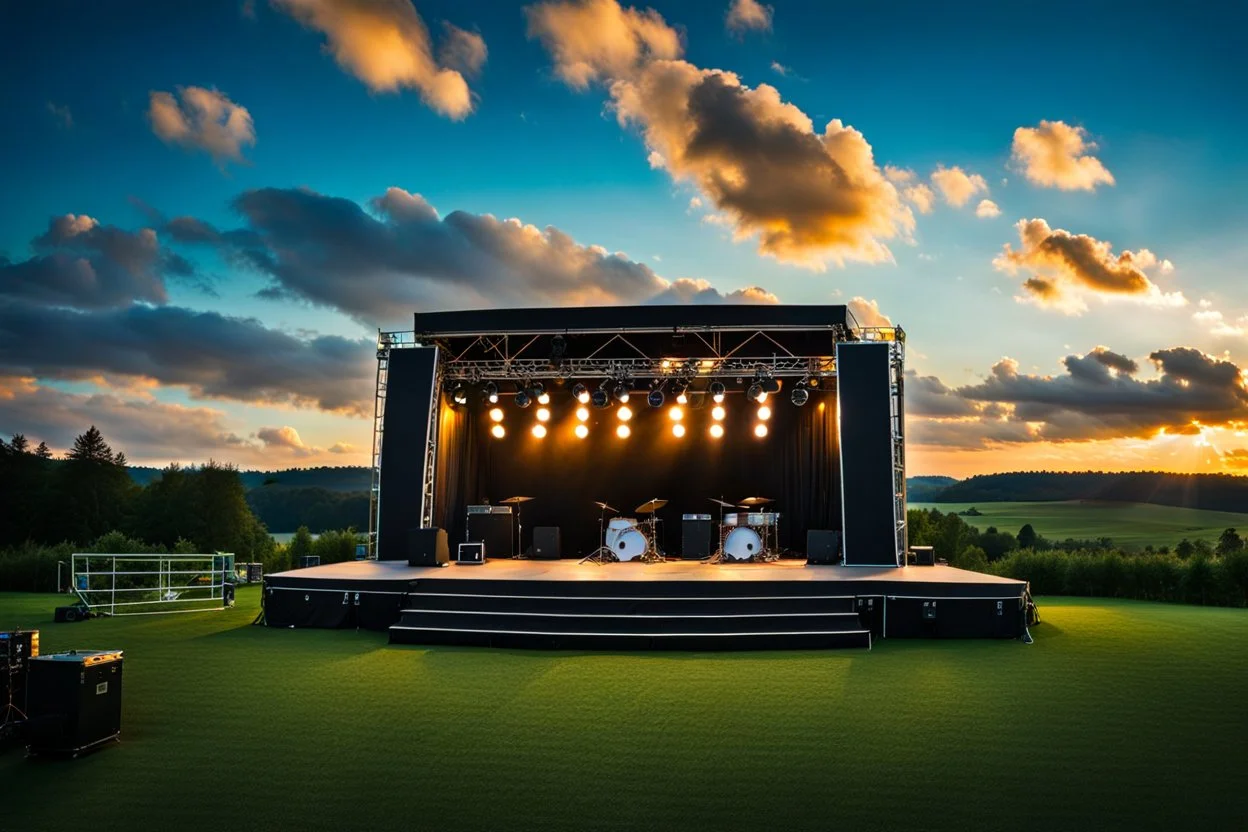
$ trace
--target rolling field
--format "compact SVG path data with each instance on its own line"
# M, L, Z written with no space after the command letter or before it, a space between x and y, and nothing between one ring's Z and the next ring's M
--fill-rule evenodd
M967 523L982 530L990 526L1015 534L1026 523L1031 523L1037 533L1051 540L1096 538L1106 536L1124 548L1141 548L1146 545L1174 547L1182 538L1204 538L1213 544L1224 529L1234 527L1243 535L1248 536L1248 514L1183 508L1140 503L1082 501L1049 502L911 503L907 507L914 509L937 509L943 513L960 512L973 506L983 514L978 517L962 517Z
M1043 599L1034 643L882 641L871 651L729 654L590 654L387 646L385 634L249 627L258 609L259 590L247 586L233 611L51 624L52 596L0 594L0 626L41 626L43 649L121 648L126 651L123 743L76 761L27 761L16 747L0 752L1 828L14 830L117 829L560 829L1108 829L1243 828L1248 821L1248 795L1243 788L1248 729L1248 611L1095 600Z

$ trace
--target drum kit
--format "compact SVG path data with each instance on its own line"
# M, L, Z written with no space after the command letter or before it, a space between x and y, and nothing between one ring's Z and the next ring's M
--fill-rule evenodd
M619 510L604 502L595 501L595 505L600 508L600 537L602 545L581 561L598 563L631 561L660 562L666 560L657 542L659 538L658 527L662 521L656 513L668 503L667 499L654 498L635 508L635 515L648 515L640 520L636 517L616 516L607 521L606 516L608 512L619 514Z
M733 562L771 562L779 559L778 530L781 513L759 510L774 501L764 497L749 497L735 504L722 499L708 498L721 508L719 547L704 563ZM643 518L619 516L619 510L604 502L594 501L600 512L600 547L580 561L598 563L636 561L649 563L666 561L658 542L660 518L656 514L669 502L665 499L655 498L637 507L634 512ZM608 519L608 513L618 515Z
M758 497L748 497L735 504L717 498L708 498L720 507L721 513L719 549L708 559L713 563L732 561L772 562L779 559L778 530L781 513L758 510L773 502L772 498ZM744 513L735 509L747 509Z

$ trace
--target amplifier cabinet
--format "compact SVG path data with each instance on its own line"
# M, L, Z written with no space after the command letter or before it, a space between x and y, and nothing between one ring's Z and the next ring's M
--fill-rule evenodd
M457 563L464 564L484 564L485 560L485 544L478 542L458 543L456 558Z
M29 709L26 730L27 746L30 753L65 753L73 756L119 737L121 724L123 655L121 651L71 651L39 656L30 661L27 683Z
M546 526L539 526L534 528L533 539L533 559L542 560L557 560L561 558L561 540L560 527Z
M435 527L409 529L408 536L408 566L441 566L449 563L450 557L446 530Z
M682 516L681 529L681 540L682 544L681 555L682 559L697 560L709 557L712 553L712 534L714 523L710 514L686 514Z
M468 512L466 520L466 542L483 542L489 558L510 558L514 556L514 532L513 517L509 506L492 506L491 508L506 508L505 512Z

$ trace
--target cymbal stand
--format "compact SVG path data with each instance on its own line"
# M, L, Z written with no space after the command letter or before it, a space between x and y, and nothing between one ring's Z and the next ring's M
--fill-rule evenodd
M724 549L726 538L724 531L725 527L724 521L726 513L726 506L722 505L723 497L721 493L721 503L718 507L719 511L719 522L717 527L718 537L718 546L715 552L705 559L704 562L710 564L715 564L722 563L726 556Z
M667 560L659 548L657 541L657 511L651 511L649 518L645 522L649 529L649 537L647 550L640 558L641 562L649 563L664 562Z
M601 565L609 560L616 560L614 553L606 544L606 521L605 517L607 510L605 502L602 502L600 512L600 539L601 545L590 554L581 559L578 563L594 562L597 565Z

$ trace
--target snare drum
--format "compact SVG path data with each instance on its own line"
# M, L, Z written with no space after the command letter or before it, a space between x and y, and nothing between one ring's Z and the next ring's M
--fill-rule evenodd
M746 517L745 525L756 528L760 528L773 527L777 525L781 515L776 512L764 512L760 513L749 513Z

